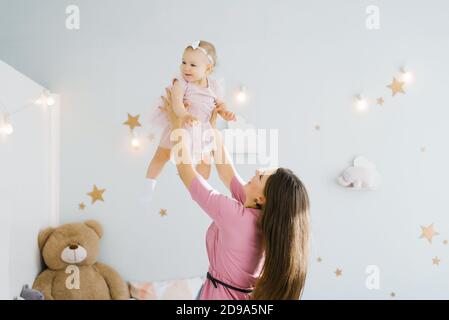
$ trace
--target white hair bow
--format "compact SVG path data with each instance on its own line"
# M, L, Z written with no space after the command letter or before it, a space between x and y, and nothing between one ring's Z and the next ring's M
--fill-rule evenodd
M198 49L204 53L212 64L214 64L214 60L212 56L209 54L208 53L205 48L200 47L200 40L195 40L197 41L194 41L186 47L191 47L195 50Z
M189 46L193 48L194 49L201 48L199 47L200 43L200 40L196 40L198 41L193 41Z

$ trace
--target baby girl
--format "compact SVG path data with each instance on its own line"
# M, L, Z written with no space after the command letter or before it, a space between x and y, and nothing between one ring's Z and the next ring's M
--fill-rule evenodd
M226 106L223 102L222 92L216 80L210 78L209 75L213 72L217 59L215 47L211 43L204 41L196 41L185 48L180 67L180 75L173 80L171 87L173 106L173 110L182 121L191 139L197 138L193 133L194 129L200 132L207 132L211 127L209 121L216 106L220 106L218 114L226 121L235 121L235 114L227 110ZM148 167L145 182L145 194L141 200L145 203L150 203L157 179L165 164L170 158L170 152L173 145L170 139L170 125L166 115L160 108L155 108L150 121L153 126L161 127L163 131L158 147ZM191 145L199 145L201 156L195 169L207 180L210 174L210 158L213 144L212 135L210 138L200 137L198 141L192 141Z

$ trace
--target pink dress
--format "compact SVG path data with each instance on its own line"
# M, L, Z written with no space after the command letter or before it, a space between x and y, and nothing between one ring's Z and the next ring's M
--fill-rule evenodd
M223 101L221 88L216 80L211 78L207 78L208 87L204 88L198 86L192 83L185 81L180 75L173 80L178 80L185 89L184 102L190 103L190 107L186 110L199 120L199 125L195 126L184 126L190 136L190 150L195 162L197 162L199 157L202 153L211 152L213 145L213 136L210 130L212 129L209 121L217 101ZM158 128L162 131L159 146L163 148L170 149L174 146L170 139L171 130L170 124L166 115L160 108L155 108L150 116L149 122L152 127Z
M234 175L230 186L232 198L222 195L211 187L201 176L197 176L191 183L189 190L192 198L213 220L206 233L206 244L209 261L209 273L216 279L237 288L251 290L254 286L256 280L260 275L264 260L261 245L261 232L257 225L257 220L261 210L244 207L245 197L242 180ZM215 287L211 280L206 279L199 300L245 300L249 299L249 294L230 289L220 284Z

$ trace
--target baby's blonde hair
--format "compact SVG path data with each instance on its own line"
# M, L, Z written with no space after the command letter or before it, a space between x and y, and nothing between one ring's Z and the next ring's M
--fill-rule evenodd
M206 50L207 54L211 56L213 60L213 67L215 67L217 63L217 56L215 47L212 43L202 40L200 40L199 46L204 49ZM189 46L185 49L191 48L191 46Z

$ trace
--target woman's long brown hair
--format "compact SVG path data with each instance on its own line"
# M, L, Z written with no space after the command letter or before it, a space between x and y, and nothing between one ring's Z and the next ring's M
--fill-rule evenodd
M266 201L263 207L259 222L262 233L262 237L265 259L261 274L250 297L254 300L298 300L302 295L306 279L308 262L309 232L309 198L305 187L298 177L289 169L280 168L269 177L264 189L264 194Z

